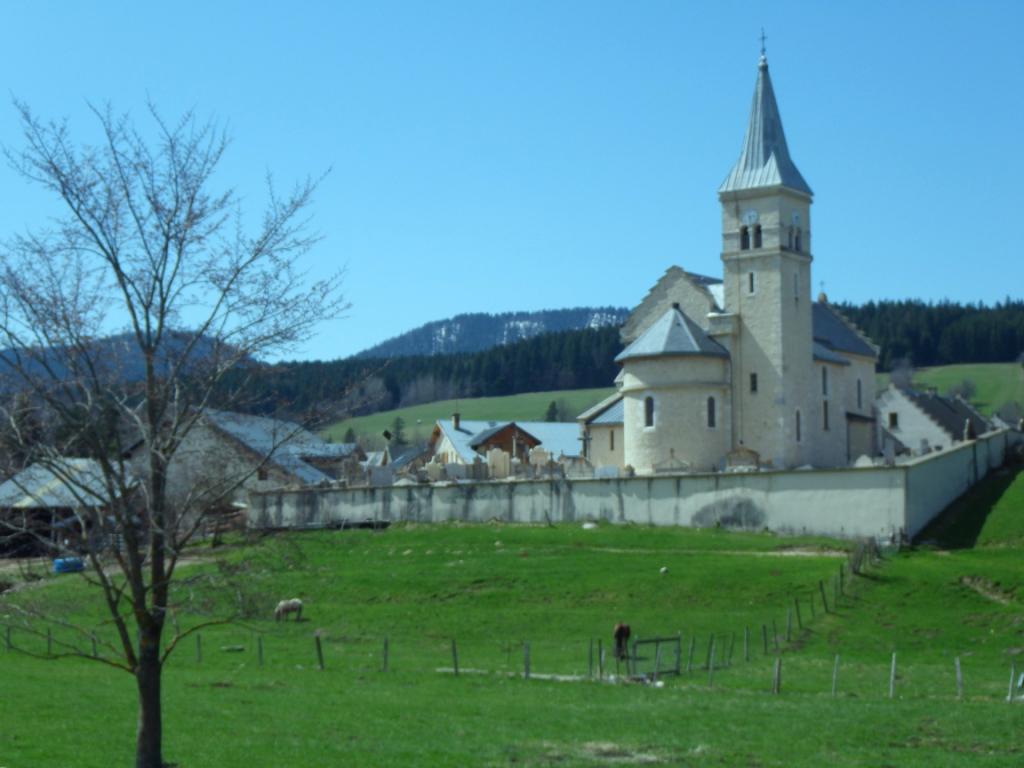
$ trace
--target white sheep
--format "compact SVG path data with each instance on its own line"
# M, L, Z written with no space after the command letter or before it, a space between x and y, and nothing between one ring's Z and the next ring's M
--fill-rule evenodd
M302 601L296 598L279 601L274 611L275 621L287 620L287 614L292 613L296 613L296 621L301 621L301 617L303 605Z

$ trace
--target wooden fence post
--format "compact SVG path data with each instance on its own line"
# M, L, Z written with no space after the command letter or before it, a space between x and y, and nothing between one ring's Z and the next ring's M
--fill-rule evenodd
M660 665L661 657L661 641L656 642L656 649L654 666L653 677L653 682L657 683ZM1012 681L1012 675L1011 678Z
M91 640L92 654L93 658L97 658L98 656L97 642L95 634L91 634Z
M389 667L389 640L388 636L385 636L383 642L383 667L382 671L386 673Z
M764 624L762 624L763 653L763 655L768 655L768 641L767 626Z
M829 610L826 597L826 593L823 580L819 580L819 590L821 595L823 606L823 611L827 614Z
M781 656L776 656L774 661L772 685L772 693L778 695L781 691L781 680L782 658Z
M714 645L714 633L712 633L709 638L708 649L706 663L706 668L710 667L713 663Z
M889 697L890 699L894 698L896 671L896 654L895 650L892 654L889 682Z
M1011 663L1009 684L1008 691L1008 695L1007 699L1009 703L1013 704L1013 694L1014 682L1016 674L1015 663Z
M598 674L599 680L603 680L604 673L605 657L603 646L603 641L599 637L598 642Z
M960 657L957 656L954 663L955 669L957 699L962 699L963 693L963 682L962 677Z
M524 658L524 679L529 680L530 676L530 646L528 642L523 644Z
M588 679L593 679L594 662L594 641L591 637L589 642L588 657Z
M840 589L838 579L834 578L832 579L834 596L833 594L833 611L838 612Z
M787 643L792 642L792 634L793 612L791 607L787 612L786 635L786 639Z
M744 631L744 662L750 662L749 645L749 639L750 641L749 632L749 626L745 626Z
M713 683L714 661L715 639L712 633L709 645L708 664L708 688L712 687Z
M457 647L455 638L451 638L451 651L453 667L454 674L458 677L459 673Z
M832 681L831 694L834 699L837 693L837 681L840 656L838 654L835 656L832 677Z
M686 669L686 671L689 675L692 669L692 663L695 650L695 645L696 637L694 633L691 637L689 645Z
M676 675L679 675L681 671L681 656L682 652L681 650L682 634L681 631L677 634L677 638L675 646L675 662L674 669Z
M799 598L794 596L794 606L796 615L798 631L803 629L802 618L800 609Z
M772 619L772 636L773 646L776 652L780 651L779 650L778 639L778 634L777 625L775 619Z
M323 656L321 636L319 632L315 632L314 635L316 652L319 668L322 672L325 668Z

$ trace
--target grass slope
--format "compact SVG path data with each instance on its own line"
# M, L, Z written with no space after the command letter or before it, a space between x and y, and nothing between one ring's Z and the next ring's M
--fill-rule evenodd
M370 415L343 420L321 430L324 437L340 442L348 429L352 428L358 436L376 440L385 429L389 429L397 415L405 421L406 437L411 441L425 440L429 435L437 419L448 418L457 410L464 419L543 421L548 405L553 401L564 404L565 411L574 417L613 392L612 388L589 389L525 393L509 396L447 400L375 413Z
M201 663L190 641L173 656L165 680L167 758L184 766L548 766L596 766L620 764L786 766L1009 766L1024 763L1019 707L1005 703L1009 665L1024 649L1024 575L1019 567L1024 474L996 475L965 508L976 517L975 548L901 553L851 581L837 604L831 582L843 555L835 541L706 530L608 526L403 525L382 531L319 532L276 536L232 550L228 567L193 566L194 572L235 573L257 602L255 615L243 625L204 629ZM132 747L134 694L130 677L85 660L53 661L0 651L0 766L106 766L126 763ZM521 680L524 641L530 644L532 672L587 673L590 638L610 639L611 625L624 619L639 636L683 634L685 655L694 641L693 671L657 687ZM54 608L105 635L109 630L80 578L62 577L0 598L0 617L17 618L16 605ZM178 617L187 625L236 602L233 590L204 594L198 582L182 586L179 598L195 591L193 608ZM277 597L303 596L309 620L279 625L266 618ZM761 628L778 639L783 661L783 694L768 694L775 649L764 652ZM733 665L710 674L703 667L712 635L719 649L733 645ZM46 640L18 629L14 645L43 653ZM965 678L964 700L955 699L952 659L960 654ZM313 637L317 629L323 634L326 671L316 670ZM462 676L436 672L451 663L451 638L456 638ZM895 699L887 699L891 652L899 657ZM838 697L829 695L835 654L840 656ZM381 671L383 638L390 640L389 671ZM258 666L255 634L263 636L265 664ZM56 627L57 641L83 642ZM749 662L743 652L744 629L750 628ZM822 605L818 582L827 589L828 613Z
M1015 401L1024 406L1024 367L1016 363L994 363L990 364L960 364L919 369L915 371L913 380L914 386L920 389L934 386L942 395L952 387L960 384L965 380L970 380L976 385L976 391L971 400L972 404L986 415L990 415L1007 402ZM877 376L878 387L883 388L889 384L889 374L880 372Z

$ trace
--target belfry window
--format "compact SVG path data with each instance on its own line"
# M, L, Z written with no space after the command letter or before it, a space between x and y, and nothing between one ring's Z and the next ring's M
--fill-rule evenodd
M748 250L750 247L750 237L749 230L747 226L740 226L740 250Z
M800 443L802 438L801 421L801 414L799 410L796 410L795 415L795 432L796 442Z
M707 424L708 428L716 428L716 405L714 397L708 397L707 402Z
M644 401L644 426L649 428L654 427L654 419L655 405L653 397L647 396Z
M754 249L762 247L762 228L760 224L754 226L753 238L754 240L753 245Z

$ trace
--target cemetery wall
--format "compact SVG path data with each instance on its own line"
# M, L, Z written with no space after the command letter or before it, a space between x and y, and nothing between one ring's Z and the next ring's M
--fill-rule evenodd
M395 522L504 521L522 523L573 522L587 520L654 525L715 526L842 537L892 538L902 530L911 536L988 471L1001 464L1008 446L1021 435L1002 431L954 449L938 452L900 466L771 472L655 475L626 478L473 481L382 487L304 489L254 493L250 497L250 525L258 528L321 527L373 520Z

